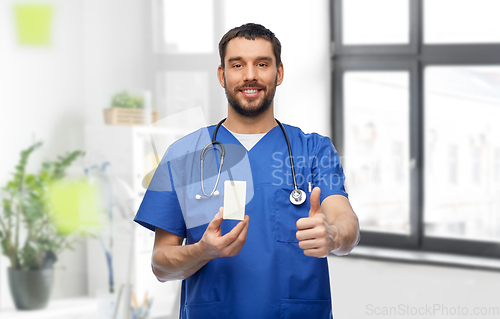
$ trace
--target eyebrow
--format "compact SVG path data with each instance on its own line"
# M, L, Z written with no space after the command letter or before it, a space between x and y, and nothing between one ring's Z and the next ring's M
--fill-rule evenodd
M230 63L236 61L241 61L244 59L240 56L235 56L237 57L232 57L228 59L227 63ZM261 61L272 61L272 58L268 56L260 56L256 58L256 60Z

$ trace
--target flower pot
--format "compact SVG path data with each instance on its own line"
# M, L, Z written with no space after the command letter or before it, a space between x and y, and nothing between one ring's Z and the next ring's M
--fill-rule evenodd
M29 310L42 309L46 307L50 298L53 281L53 268L46 268L38 270L21 270L8 268L8 277L11 294L17 309L22 310Z
M152 110L147 111L143 109L135 109L121 108L115 107L117 108L104 109L104 115L105 123L109 125L146 125L159 121L159 116L158 111ZM148 119L146 112L151 112L150 118Z

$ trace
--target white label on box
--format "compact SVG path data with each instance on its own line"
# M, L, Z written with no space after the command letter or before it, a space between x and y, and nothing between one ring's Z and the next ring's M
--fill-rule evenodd
M224 183L224 202L223 219L243 220L245 215L246 193L246 181L236 181L226 180Z

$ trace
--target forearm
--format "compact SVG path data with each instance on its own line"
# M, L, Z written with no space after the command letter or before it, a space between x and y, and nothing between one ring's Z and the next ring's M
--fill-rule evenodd
M157 227L155 230L155 243L152 256L152 269L158 280L161 281L182 280L188 278L199 270L211 260L222 257L232 257L239 253L245 242L248 226L249 217L245 215L245 219L237 224L229 233L223 235L220 226L222 222L222 215L223 209L221 208L208 225L201 239L197 243L181 246L183 238L174 234Z
M204 252L199 243L181 246L165 245L161 245L153 251L152 260L152 268L154 273L158 280L162 282L176 280L182 280L187 278L194 274L211 260Z
M349 254L354 248L358 243L360 239L359 227L359 223L357 217L352 214L346 213L337 217L330 226L334 235L333 243L332 248L330 252L335 255L340 256Z

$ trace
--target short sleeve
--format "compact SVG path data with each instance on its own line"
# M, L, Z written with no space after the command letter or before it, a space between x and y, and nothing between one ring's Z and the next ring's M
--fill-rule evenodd
M318 135L316 135L317 140L314 160L312 164L313 182L314 186L319 186L321 190L320 200L322 201L327 197L331 195L341 195L348 197L347 193L344 186L345 178L339 155L338 154L334 146L329 138Z
M182 212L176 192L173 186L169 162L162 162L155 172L147 191L146 192L136 215L134 221L143 226L153 231L157 227L165 230L184 238L186 237L186 227Z

